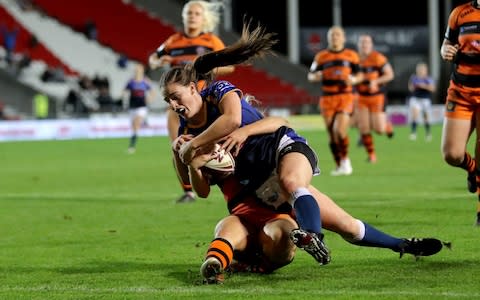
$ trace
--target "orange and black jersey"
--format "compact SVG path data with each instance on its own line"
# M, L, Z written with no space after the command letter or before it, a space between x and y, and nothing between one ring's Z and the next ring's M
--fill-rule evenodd
M371 93L369 87L369 81L378 79L378 78L383 75L383 68L388 64L388 60L384 55L377 51L372 51L368 56L360 61L360 70L364 75L364 81L356 86L358 93L362 95L371 95L383 93L385 92L385 86L383 85L379 87L379 91Z
M220 182L216 183L222 192L228 208L229 212L233 213L239 205L239 204L253 202L263 209L267 208L273 213L292 213L292 207L287 201L276 207L267 204L257 197L254 191L253 191L246 185L234 175L230 175L224 179Z
M359 66L359 57L357 52L351 49L345 48L339 51L334 51L327 49L322 50L316 54L310 69L310 72L322 71L322 88L324 95L352 92L352 86L347 85L346 82L349 76L357 73L360 71Z
M447 29L444 38L454 45L460 45L454 62L454 69L452 73L452 81L456 84L463 85L469 87L480 88L480 9L476 7L476 1L457 6L450 14Z
M175 33L166 40L156 51L158 57L165 55L169 55L173 57L172 65L182 65L194 61L197 57L206 53L223 49L225 46L221 39L212 33L203 33L196 37L189 37L182 33Z

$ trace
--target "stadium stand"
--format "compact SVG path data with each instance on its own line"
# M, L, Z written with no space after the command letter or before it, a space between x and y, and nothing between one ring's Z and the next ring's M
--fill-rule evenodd
M118 64L120 54L107 47L103 46L96 41L88 40L83 34L79 33L51 18L42 14L35 10L23 11L13 2L0 0L0 5L2 16L11 22L11 26L15 26L22 29L16 50L23 53L28 45L29 37L35 37L39 42L41 52L34 52L33 60L30 66L18 74L18 79L27 85L44 92L61 102L66 98L70 91L78 85L78 79L80 75L92 78L96 77L109 78L111 95L114 100L120 98L126 82L133 74L133 64L127 64L121 68ZM65 82L48 82L42 81L42 75L48 70L54 70L62 65L65 73ZM166 105L159 99L153 105L154 109L163 110Z
M83 31L83 26L88 22L94 22L98 31L97 41L114 49L118 52L126 54L130 58L146 63L148 55L156 49L162 41L175 31L174 27L164 22L132 4L119 0L105 0L101 1L89 0L69 2L69 5L59 5L55 1L43 0L32 1L47 14L78 31ZM290 83L253 66L242 66L233 74L224 79L231 80L246 92L255 95L266 107L283 107L287 106L298 107L303 104L310 104L316 100L304 89L298 88ZM181 15L179 10L176 14ZM136 20L134 22L126 20ZM148 30L148 39L146 37Z
M6 9L3 5L7 2L2 2L0 6L0 19L4 25L10 28L18 28L19 32L17 38L15 52L20 53L25 53L29 55L32 60L40 60L44 62L49 66L54 67L60 66L67 74L77 74L77 72L71 68L57 57L47 48L40 42L35 45L32 45L32 39L34 36L6 10Z

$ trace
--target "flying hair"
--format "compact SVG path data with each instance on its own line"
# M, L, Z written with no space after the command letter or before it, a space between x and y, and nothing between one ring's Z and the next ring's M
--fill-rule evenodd
M267 54L272 52L271 48L279 41L274 38L277 33L269 33L259 24L252 30L250 30L251 25L251 21L244 22L241 38L233 44L221 50L205 54L197 58L194 63L194 69L201 74L206 74L218 67L241 64L252 60L253 58L262 57Z
M159 85L166 86L171 83L176 83L185 86L192 82L196 83L200 80L205 80L208 82L212 80L214 75L212 71L216 68L224 66L235 65L248 62L254 58L261 57L272 52L272 46L276 44L278 40L274 38L277 33L269 33L259 24L252 30L250 31L251 21L244 22L241 38L233 44L221 50L207 53L198 57L193 64L189 63L183 66L174 67L163 74ZM169 95L165 95L165 101L168 102Z

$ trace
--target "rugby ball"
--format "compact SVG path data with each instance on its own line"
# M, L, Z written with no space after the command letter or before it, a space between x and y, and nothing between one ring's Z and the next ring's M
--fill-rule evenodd
M225 149L220 150L221 146L219 144L215 144L214 150L213 150L216 155L216 157L207 162L204 167L205 167L212 170L217 171L224 173L229 173L234 172L235 168L235 161L233 157L230 152L226 152Z

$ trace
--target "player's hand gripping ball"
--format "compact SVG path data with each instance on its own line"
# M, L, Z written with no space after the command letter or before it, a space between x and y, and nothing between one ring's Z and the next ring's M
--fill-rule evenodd
M206 163L204 167L208 169L222 173L227 173L229 174L234 172L235 168L235 161L233 157L230 152L226 152L224 148L220 150L221 146L217 142L214 146L213 150L215 157Z

